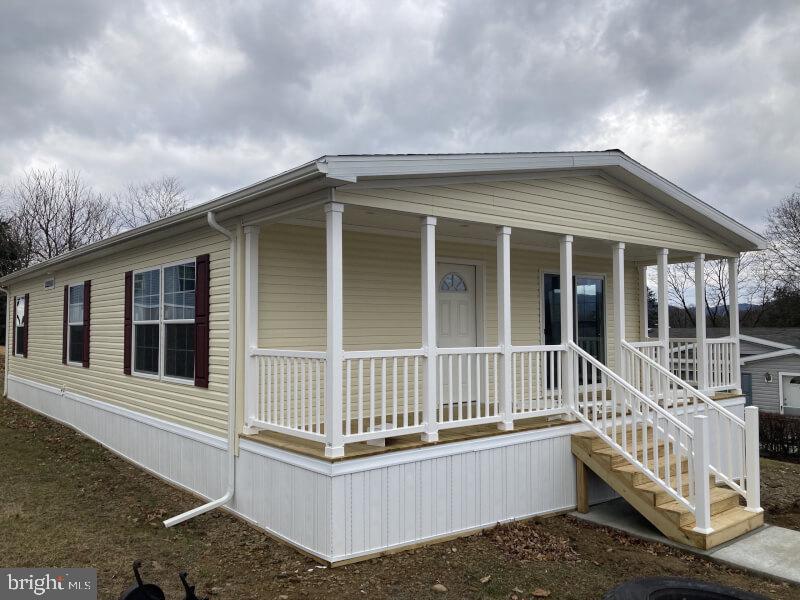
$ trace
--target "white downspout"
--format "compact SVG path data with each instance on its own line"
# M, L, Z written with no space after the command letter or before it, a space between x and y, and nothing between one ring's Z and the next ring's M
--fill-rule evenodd
M229 270L230 274L229 289L229 361L228 384L228 445L227 452L228 474L228 482L225 494L220 498L171 518L164 521L164 525L168 528L217 508L226 504L233 498L235 489L235 455L236 429L236 390L237 322L237 266L236 257L237 253L236 242L234 234L220 225L217 221L213 212L209 210L207 217L209 226L218 231L230 240L230 249Z

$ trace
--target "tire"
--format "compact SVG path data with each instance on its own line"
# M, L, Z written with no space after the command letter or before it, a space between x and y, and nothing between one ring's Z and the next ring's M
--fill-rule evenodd
M687 578L667 577L654 577L633 580L622 584L610 591L604 596L602 600L769 600L763 596L716 584Z

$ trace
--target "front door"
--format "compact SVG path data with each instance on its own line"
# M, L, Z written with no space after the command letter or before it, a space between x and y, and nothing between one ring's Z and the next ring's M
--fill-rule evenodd
M472 265L445 263L438 263L437 268L437 343L439 348L464 348L477 346L477 322L476 267ZM460 369L458 356L443 356L440 361L441 369L439 374L440 378L441 401L448 407L459 401L470 402L466 363L471 357L461 357ZM476 389L473 382L471 389ZM460 406L457 413L461 414ZM450 415L444 418L454 418Z
M595 276L577 276L573 278L574 304L574 321L576 344L601 362L605 362L606 349L605 326L604 278ZM561 344L560 304L560 276L556 274L545 274L543 291L544 297L544 336L545 344ZM582 369L577 374L582 385Z
M438 310L437 319L438 327L437 344L440 348L463 347L475 347L477 343L476 294L476 267L472 265L466 265L446 263L438 263L437 268L437 304Z

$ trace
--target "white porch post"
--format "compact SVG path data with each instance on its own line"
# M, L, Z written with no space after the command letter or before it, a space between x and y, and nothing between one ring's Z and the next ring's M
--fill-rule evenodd
M498 317L498 345L502 354L502 374L500 390L501 395L500 404L503 417L497 426L503 430L513 430L513 395L511 337L511 302L510 279L510 243L511 227L501 226L497 229L497 285Z
M340 457L344 455L344 448L342 432L342 366L343 344L343 255L342 230L343 204L331 202L325 205L326 225L327 311L327 340L325 392L325 433L326 439L325 456L330 457Z
M731 367L733 370L733 381L738 391L741 392L741 377L740 364L739 335L740 333L738 297L738 257L728 258L729 299L729 313L730 337L735 340L733 356L731 362Z
M710 474L709 464L710 456L710 445L708 417L704 415L693 415L694 443L693 473L695 493L695 515L696 525L694 530L700 533L708 534L712 532L710 508L710 484L709 480Z
M421 274L422 296L422 345L426 355L423 389L423 421L425 425L425 430L422 435L422 440L428 442L438 441L438 424L436 415L437 391L437 342L436 263L435 234L437 221L436 217L427 216L422 219L421 228Z
M747 510L754 512L761 512L760 499L760 472L759 415L759 409L753 406L749 406L744 409L745 415L745 482Z
M647 265L641 265L638 267L638 271L640 286L640 296L641 300L640 305L640 327L641 341L648 341L649 337L649 304L648 300L649 292L647 277Z
M669 304L667 286L668 258L668 249L664 248L659 250L657 258L658 300L658 337L662 347L661 354L661 365L668 370L670 365L669 356Z
M561 344L565 346L574 339L573 331L574 309L574 297L572 251L573 235L563 235L560 241L560 281L559 285L560 307ZM568 350L565 354L566 359L562 364L562 388L567 406L572 411L578 412L575 384L575 378L573 374L573 354Z
M258 365L256 357L251 355L252 350L258 347L258 292L259 278L258 274L259 240L260 226L248 226L244 228L245 242L245 317L244 321L245 335L245 366L244 370L245 382L245 397L244 434L255 434L258 430L251 425L252 420L257 418L260 392L258 385Z
M615 372L624 377L624 355L622 349L622 342L625 338L625 295L624 272L624 254L625 244L621 242L617 242L613 246L612 274L613 280L613 295L615 326L614 335L614 344Z
M705 258L704 254L698 254L695 258L695 303L696 311L695 320L696 324L697 356L697 386L700 391L707 391L709 386L708 377L708 369L706 335L705 290L705 281L704 277L705 265Z

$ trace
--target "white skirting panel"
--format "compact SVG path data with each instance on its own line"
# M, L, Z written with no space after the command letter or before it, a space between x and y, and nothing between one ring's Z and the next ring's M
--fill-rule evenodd
M583 429L577 424L434 446L333 463L310 458L242 439L236 464L236 494L228 509L285 541L321 559L334 563L487 527L505 521L572 509L576 506L575 465L570 452L570 435ZM226 440L93 399L82 397L11 375L9 381L8 398L69 425L131 461L181 487L207 498L221 497L226 480ZM590 498L596 503L616 496L612 490L591 475Z
M524 436L515 443L494 448L457 452L456 444L450 444L453 454L341 475L333 477L333 511L332 562L489 527L498 523L537 515L573 509L576 505L575 462L570 450L570 434L566 433L527 441ZM615 497L614 491L592 475L590 493L593 503ZM503 435L491 439L503 443Z
M70 426L125 458L181 487L208 498L216 498L224 493L226 468L224 459L227 443L221 438L144 415L106 403L69 393L62 393L61 389L9 375L7 396L12 400Z

